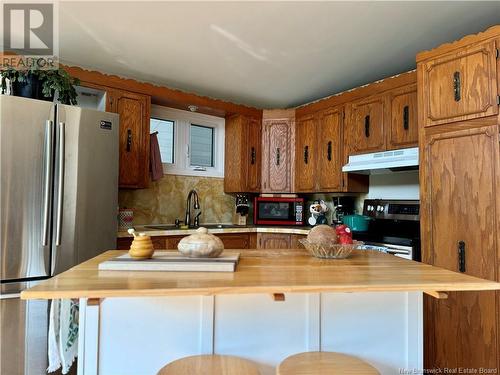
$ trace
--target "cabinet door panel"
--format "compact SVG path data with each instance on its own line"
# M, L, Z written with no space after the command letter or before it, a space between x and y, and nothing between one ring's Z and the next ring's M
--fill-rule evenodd
M311 116L297 120L296 128L296 149L295 153L296 157L296 192L314 192L316 185L315 169L317 168L316 151L316 128L317 122L315 117Z
M262 142L261 131L261 120L251 119L248 121L247 132L247 158L248 156L247 165L247 192L259 192L261 183L261 167L262 163L261 156L261 146Z
M461 50L423 63L419 69L422 76L423 94L424 126L429 126L493 115L498 113L497 98L496 53L495 40L490 42L472 46Z
M274 120L265 124L265 134L263 147L265 147L265 160L263 186L263 192L290 192L290 148L289 144L290 140L290 125L288 121Z
M348 133L350 138L348 140L350 145L349 150L350 154L358 154L382 151L385 149L385 126L386 118L385 109L386 107L385 102L386 100L384 96L375 96L359 102L352 103L351 108L351 113Z
M245 166L246 160L246 146L245 142L247 142L246 137L247 132L246 121L242 116L236 115L226 118L225 125L225 150L224 173L224 191L229 193L240 192L244 192L246 185L246 170Z
M319 175L319 191L341 191L342 187L342 173L341 169L343 164L343 155L341 147L341 137L342 115L342 111L337 109L327 111L322 114L319 122L318 143L318 150L319 168L317 172Z
M219 235L216 235L222 240L225 249L248 249L250 246L250 239L248 234L223 234Z
M390 104L391 112L389 132L388 147L390 149L394 149L410 147L414 147L418 145L417 101L417 92L416 85L412 85L412 86L393 91L390 95Z
M149 180L149 102L146 96L120 91L113 90L111 93L113 102L113 110L120 115L119 156L120 154L119 179L120 187L139 188L147 187Z
M425 141L422 176L424 177L422 218L424 259L433 265L459 272L459 242L463 241L465 248L465 274L493 280L497 277L498 221L498 188L500 184L498 173L500 167L497 125L426 136ZM425 333L430 336L432 352L428 353L428 366L447 367L496 367L498 353L495 292L469 292L465 293L451 293L449 299L430 301L430 319Z
M257 244L258 249L289 249L291 245L291 239L289 234L267 233L258 233Z

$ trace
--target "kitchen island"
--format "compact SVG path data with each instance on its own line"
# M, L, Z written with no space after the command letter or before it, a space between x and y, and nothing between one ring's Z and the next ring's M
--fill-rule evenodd
M80 298L79 374L153 374L165 364L175 359L193 354L212 353L237 355L255 361L265 375L273 375L275 366L288 355L305 351L335 351L356 355L373 365L383 374L397 374L401 369L422 370L422 293L427 293L437 298L446 298L447 291L486 290L500 290L499 284L373 251L356 251L346 260L324 260L313 258L301 250L244 251L235 273L98 271L98 263L124 253L119 251L108 251L22 293L24 299Z

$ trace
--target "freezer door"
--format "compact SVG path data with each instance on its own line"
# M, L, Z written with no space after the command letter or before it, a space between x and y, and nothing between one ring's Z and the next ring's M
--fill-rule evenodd
M0 374L40 375L45 373L48 365L47 360L48 311L48 305L47 301L38 300L26 301L19 298L18 294L9 294L4 287L12 284L2 284L2 289L0 299ZM15 289L21 289L18 285Z
M0 229L1 275L2 281L46 276L49 270L50 248L50 222L52 187L53 127L53 106L50 102L0 95L0 201Z
M54 221L53 242L55 249L53 274L58 274L77 264L115 247L117 226L118 184L118 115L104 112L62 105L58 105L58 116L56 130L55 182L54 199Z

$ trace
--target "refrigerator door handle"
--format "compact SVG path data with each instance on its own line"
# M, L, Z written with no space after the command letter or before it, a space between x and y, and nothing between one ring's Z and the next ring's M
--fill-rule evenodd
M56 215L56 246L59 246L61 244L62 222L63 199L64 193L64 180L65 158L65 122L59 122L59 128L58 147L59 151L58 156L58 180L57 178L58 190L57 199L58 199Z
M53 121L47 119L46 123L45 146L45 165L44 188L43 222L42 235L42 245L47 247L49 238L49 220L51 201L51 190L50 188L52 179L53 169L53 164L52 160L53 154Z

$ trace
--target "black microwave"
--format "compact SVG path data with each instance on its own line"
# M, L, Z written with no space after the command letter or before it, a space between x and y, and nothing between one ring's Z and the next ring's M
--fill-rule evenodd
M254 203L254 224L259 225L304 225L304 198L298 198L266 197L256 197Z

